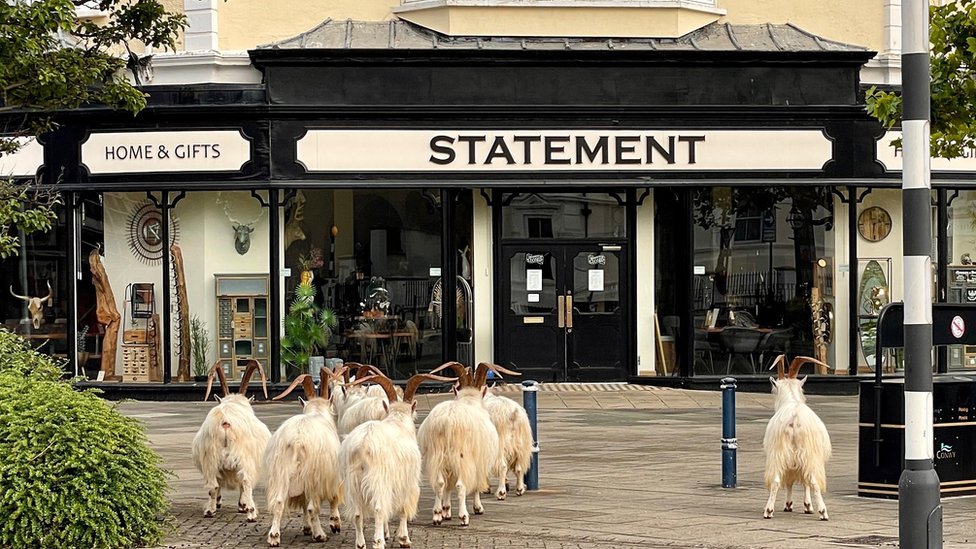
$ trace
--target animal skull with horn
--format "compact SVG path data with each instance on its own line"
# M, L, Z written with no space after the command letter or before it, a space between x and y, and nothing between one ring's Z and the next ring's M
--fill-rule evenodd
M220 199L220 193L218 193L217 202L221 204L224 213L232 224L235 236L235 249L240 255L244 255L249 251L250 243L250 235L254 230L253 226L264 216L265 211L263 207L258 216L252 220L245 223L240 221L231 215L228 210L229 204Z
M306 199L302 191L298 191L294 199L294 208L290 217L284 228L284 250L287 250L295 241L304 241L306 236L300 224L304 219L304 208Z
M28 305L28 309L31 315L33 329L39 329L44 318L43 311L46 301L47 306L53 306L53 290L49 281L47 281L48 294L44 297L36 297L22 296L14 293L13 286L10 286L10 293L15 297L25 301Z

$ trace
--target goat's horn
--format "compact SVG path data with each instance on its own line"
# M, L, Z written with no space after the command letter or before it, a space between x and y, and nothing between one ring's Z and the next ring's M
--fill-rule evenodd
M781 380L785 378L784 366L785 362L785 355L781 354L782 355L777 356L770 368L771 370L774 366L777 370L777 379Z
M384 373L374 366L370 365L359 365L356 372L356 379L373 375L381 376L386 377Z
M266 400L268 398L267 387L267 380L263 369L258 361L252 359L249 364L242 378L238 393L246 396L246 391L251 377L256 369L261 376L263 391Z
M48 306L51 306L52 304L53 293L53 289L51 285L49 279L47 282L47 287L49 291L48 295L43 298L41 298L41 301L47 301Z
M271 399L276 401L283 398L289 394L300 384L302 385L307 400L310 400L315 397L315 390L312 378L307 374L300 374L285 391Z
M344 384L349 384L351 380L350 377L351 373L362 364L353 362L349 362L344 365L346 369L343 373Z
M798 376L800 368L806 363L810 362L816 364L826 367L829 365L812 357L798 356L793 359L790 365L788 377L791 378L795 378Z
M214 376L217 375L222 388L223 396L225 397L229 395L229 390L224 372L219 360L216 360L209 373L207 387L205 397L205 401L209 400L209 395L211 391Z
M448 368L452 369L455 373L458 379L458 383L461 388L471 386L471 375L467 369L461 364L457 362L448 362L428 373L435 374Z
M11 295L22 300L30 302L29 301L29 297L25 296L17 295L19 294L14 293L12 285L10 287L10 291Z
M373 382L383 387L388 399L391 404L399 400L397 393L392 380L382 375L372 375L367 377L357 378L352 384L354 385L369 382Z
M409 378L404 391L403 398L403 402L411 402L414 400L414 396L420 384L424 381L429 380L435 381L454 382L458 379L439 376L432 374L417 374Z
M332 381L342 379L348 370L344 366L339 366L334 372L325 367L320 368L320 383L319 396L328 399L330 395L330 386Z
M504 374L516 376L521 376L521 373L509 370L497 365L483 362L478 365L477 375L475 379L475 386L481 387L486 385L487 377L487 372L490 370L500 377Z

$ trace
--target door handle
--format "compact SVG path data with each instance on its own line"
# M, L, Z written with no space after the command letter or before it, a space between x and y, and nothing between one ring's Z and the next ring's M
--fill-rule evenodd
M557 327L561 328L565 328L565 297L560 295L561 296L557 296Z
M572 295L567 295L565 298L566 318L565 322L567 330L571 331L573 327L573 299Z

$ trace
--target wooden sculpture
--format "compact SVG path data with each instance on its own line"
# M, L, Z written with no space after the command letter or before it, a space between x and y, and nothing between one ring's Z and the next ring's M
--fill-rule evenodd
M149 380L152 382L163 382L163 375L160 358L161 357L160 346L161 341L160 324L160 314L154 313L150 321L149 328L149 336L147 339L150 345L149 352Z
M113 292L107 274L100 258L100 247L90 253L89 262L96 294L96 316L98 323L104 327L104 336L102 344L101 361L101 370L104 374L104 381L116 380L115 372L116 354L122 317L117 308Z
M191 343L189 313L184 272L184 263L180 247L173 244L170 248L173 258L172 266L174 270L178 312L177 317L179 324L179 363L177 375L177 381L184 382L192 381L191 370Z

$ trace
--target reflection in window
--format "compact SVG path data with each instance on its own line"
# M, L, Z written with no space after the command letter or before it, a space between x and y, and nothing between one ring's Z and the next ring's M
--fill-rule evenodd
M694 296L696 372L703 374L758 373L765 371L778 354L786 354L788 360L799 355L817 357L833 366L833 345L821 320L824 310L834 306L832 272L834 243L832 197L827 187L716 187L694 191L694 264L698 272L694 276Z
M614 196L606 193L530 193L514 195L510 204L503 208L503 238L616 238L626 236L625 209Z
M620 297L619 270L619 262L616 252L600 252L598 253L580 253L574 259L574 283L573 304L576 311L583 314L590 313L614 313L619 309Z

